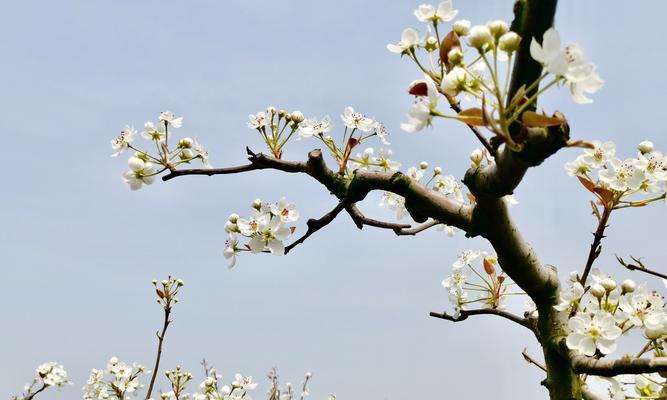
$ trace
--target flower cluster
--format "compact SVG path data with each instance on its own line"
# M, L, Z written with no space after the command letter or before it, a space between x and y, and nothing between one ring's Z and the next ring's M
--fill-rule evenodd
M262 111L250 115L248 126L258 131L274 157L278 158L282 157L284 145L296 134L301 139L315 138L321 141L326 147L339 166L341 172L346 170L353 150L356 146L372 137L377 136L383 144L388 145L386 129L382 123L359 112L348 106L343 111L341 116L344 126L342 142L337 142L335 138L329 134L334 129L329 115L321 119L315 117L305 118L299 110L288 114L285 110L278 110L274 107L268 107L266 111Z
M509 292L509 287L515 284L502 271L498 272L499 268L497 258L493 255L483 251L465 250L459 256L452 266L452 274L442 281L442 286L448 290L450 301L454 308L454 318L458 318L463 310L469 309L470 304L479 303L488 308L497 309L505 308L504 302L508 296L522 294ZM471 296L471 292L476 292L477 296ZM473 281L475 275L479 280ZM480 261L483 272L480 271Z
M293 386L290 382L287 382L285 389L281 388L279 383L278 376L276 369L274 368L269 372L268 377L271 382L271 386L267 394L267 398L270 400L293 400L297 394ZM313 375L309 372L306 372L304 380L302 384L298 396L302 400L310 394L309 391L308 384ZM332 394L328 395L328 400L335 400L336 396Z
M252 202L253 213L250 217L242 218L237 214L231 214L225 226L225 230L229 235L224 252L224 257L230 260L230 268L235 265L237 255L244 250L252 253L269 252L275 255L284 255L285 249L284 240L288 239L295 230L295 226L285 226L289 223L296 221L300 215L293 204L283 198L278 203L263 203L259 198ZM239 244L239 235L250 239L249 243L244 245Z
M406 122L401 125L402 129L411 133L419 131L431 124L434 117L456 119L469 125L486 127L513 149L522 149L523 143L517 143L509 133L509 127L518 122L527 127L544 127L560 125L565 122L563 118L550 117L527 110L534 106L537 96L553 86L564 83L569 84L573 100L578 103L592 102L585 94L597 92L604 85L597 73L595 65L587 61L581 48L575 44L570 44L561 50L559 33L554 29L549 29L539 43L536 38L531 38L530 52L533 58L544 66L546 72L530 85L525 85L511 94L509 90L511 63L523 39L503 21L497 20L474 26L467 20L455 20L449 28L444 25L458 14L450 0L440 3L437 7L425 4L418 7L414 13L418 20L426 24L426 34L422 36L417 30L410 28L404 30L398 43L386 45L389 51L406 56L414 62L424 75L424 79L413 81L409 87L409 93L415 96L416 101L408 110ZM454 115L446 114L438 110L439 100L445 98L449 107L458 109L460 99L477 105L463 110ZM427 62L423 61L417 53L421 50L425 51ZM551 80L540 89L540 85L550 76Z
M644 206L652 202L666 199L667 183L667 157L655 149L653 143L646 141L639 143L637 156L633 158L620 159L616 157L616 145L612 142L605 142L593 141L575 160L565 164L565 169L570 176L577 176L585 187L597 196L602 204L609 209L613 209ZM644 197L638 200L630 200L632 195Z
M611 399L615 400L638 399L657 399L662 397L662 392L667 385L667 380L658 373L653 373L649 374L629 375L620 375L613 378L602 378L609 383L609 394Z
M612 353L617 349L616 340L633 329L640 329L648 342L647 349L653 350L658 357L664 355L662 344L667 336L667 316L663 297L657 293L647 289L646 285L637 285L633 280L626 280L619 284L609 276L594 268L590 272L591 284L585 291L576 272L572 273L568 284L560 293L560 303L553 307L559 311L569 311L572 316L569 321L569 332L566 343L569 348L587 356L594 356L598 351L602 356Z
M105 370L92 369L86 384L83 389L83 400L99 400L112 399L123 400L132 395L136 395L137 391L143 387L139 380L141 375L149 373L144 366L136 363L130 366L120 360L116 357L112 357L108 362Z
M194 139L187 137L178 140L173 148L169 145L170 129L182 128L183 122L183 117L175 118L171 111L160 112L157 122L148 121L144 125L144 130L140 133L143 138L154 143L157 151L153 154L147 150L140 149L133 144L138 132L134 127L127 125L116 138L111 141L112 148L115 152L111 156L116 157L128 149L133 150L134 154L128 160L129 170L122 175L122 179L133 190L138 190L144 185L149 185L153 183L156 176L166 170L175 170L179 165L188 164L195 160L199 160L206 169L211 167L208 161L208 150L201 145Z
M192 380L192 374L181 369L181 365L177 365L175 369L166 371L165 374L170 383L171 389L170 391L162 393L160 398L163 400L184 400L189 399L189 395L184 393L187 383Z
M232 400L251 399L249 392L255 389L259 384L253 383L251 376L244 376L237 373L234 380L229 384L224 384L222 380L222 375L219 374L215 368L207 369L206 377L199 386L199 391L192 395L192 400Z
M169 275L168 278L159 282L153 279L152 283L155 288L157 297L156 301L163 307L165 311L170 311L175 304L180 300L176 297L179 291L184 285L184 281L181 279L176 279Z
M24 392L22 395L12 397L12 400L23 400L32 399L37 394L45 390L50 387L60 388L71 383L63 366L55 362L48 362L38 366L36 370L36 375L32 382L24 386Z

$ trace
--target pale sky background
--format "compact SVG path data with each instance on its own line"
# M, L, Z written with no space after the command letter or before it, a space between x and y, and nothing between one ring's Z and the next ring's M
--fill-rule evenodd
M262 151L260 138L245 126L247 115L271 105L315 116L329 114L340 128L339 114L348 104L385 122L391 134L393 154L407 167L424 160L462 178L476 141L461 125L442 121L418 135L407 135L398 128L412 99L405 94L408 82L421 77L413 65L384 49L408 26L423 28L411 13L419 1L70 1L22 1L5 2L0 18L0 110L5 173L0 208L0 253L2 257L0 398L8 398L32 378L37 364L54 359L65 365L75 385L40 397L47 399L78 399L91 367L102 368L111 356L152 365L161 311L155 303L150 280L172 274L186 281L166 342L162 367L173 368L178 362L196 375L194 389L203 376L198 362L205 356L228 379L238 370L262 383L254 397L261 398L268 385L264 374L276 365L283 380L298 383L306 371L313 372L312 399L336 393L339 399L546 398L540 371L524 362L519 352L526 346L541 359L532 334L503 321L486 316L455 324L427 317L429 312L449 308L446 291L439 285L458 253L467 248L490 249L482 239L448 238L435 230L414 238L396 238L390 231L357 230L345 215L285 257L243 255L235 269L228 270L222 253L225 236L223 225L230 212L249 213L252 199L277 200L284 194L301 209L300 231L305 231L305 218L322 216L336 201L307 177L260 171L239 176L188 177L132 193L120 180L127 158L111 159L109 142L126 123L140 127L166 109L186 118L179 134L193 136L209 147L214 166L242 164L246 145ZM615 140L622 156L633 156L636 143L648 137L667 151L664 117L665 70L664 21L667 3L655 0L633 6L621 1L561 1L556 23L565 41L578 41L607 83L591 105L575 105L566 90L555 90L540 103L550 111L558 108L570 119L573 138ZM517 222L544 262L558 266L562 276L584 264L594 225L587 193L562 168L580 150L564 150L530 173L515 194L521 204L513 209ZM613 260L613 253L641 255L658 268L664 267L665 206L659 205L615 214L599 265L620 277L628 276ZM512 1L455 1L461 17L480 24L496 18L511 19ZM303 159L315 142L301 141L287 147L286 159ZM390 216L377 208L377 194L362 205L371 215Z

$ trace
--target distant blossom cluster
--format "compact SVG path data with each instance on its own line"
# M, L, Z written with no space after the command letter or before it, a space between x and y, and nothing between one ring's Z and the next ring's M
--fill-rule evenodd
M12 397L12 400L29 400L45 390L52 387L57 388L61 388L72 383L68 380L68 375L62 364L55 362L47 362L38 366L36 370L36 375L32 382L24 386L24 391L21 395Z
M182 128L183 122L183 117L176 118L170 110L160 113L157 122L148 121L144 125L144 130L140 133L143 138L155 144L156 149L155 153L135 147L134 142L138 131L132 126L126 125L117 137L110 142L114 152L111 156L116 157L129 149L135 152L128 160L129 170L122 175L122 179L133 190L138 190L144 185L149 185L153 183L156 176L167 170L172 170L183 164L189 164L195 160L199 160L206 169L211 167L208 161L208 150L192 138L186 137L176 141L176 147L169 147L170 129Z

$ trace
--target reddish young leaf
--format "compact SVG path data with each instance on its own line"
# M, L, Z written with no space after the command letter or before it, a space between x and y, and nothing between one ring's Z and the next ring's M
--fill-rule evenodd
M462 122L468 125L475 126L485 126L487 125L482 109L476 107L461 111L456 118Z
M559 126L565 123L565 121L559 118L555 117L550 117L544 114L539 114L535 112L531 111L527 111L522 114L522 121L525 126L530 127L544 127Z

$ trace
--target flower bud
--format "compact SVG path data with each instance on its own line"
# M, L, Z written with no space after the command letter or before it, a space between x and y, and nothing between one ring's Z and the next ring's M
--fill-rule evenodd
M419 168L423 170L427 169L428 167L428 163L426 161L422 161L419 165Z
M287 121L291 121L292 117L293 116L289 113L287 113L285 114L285 118Z
M621 286L622 294L635 292L634 291L636 287L636 283L632 279L627 279L622 282Z
M435 167L434 170L434 175L440 175L442 172L442 168L440 167Z
M234 223L230 221L227 221L225 224L224 228L225 232L230 233L239 231L238 230L238 226Z
M478 51L483 52L485 48L492 44L493 39L490 31L488 27L483 25L478 25L473 27L470 31L467 39L470 46L477 49Z
M436 38L432 36L430 36L426 38L424 47L429 53L435 51L438 47L439 46L438 42Z
M596 283L590 286L590 294L599 299L603 297L606 293L606 291L604 287L600 284Z
M312 377L312 373L311 372L307 372L306 374L306 378L309 379Z
M471 22L467 20L458 20L454 22L453 27L453 31L460 37L462 37L468 35L471 26Z
M650 141L642 141L637 147L639 151L643 154L649 153L653 151L654 149L654 144Z
M491 21L486 24L494 38L498 39L510 30L508 26L507 23L501 20L494 20L496 21Z
M286 111L284 109L280 109L278 112L279 117L281 117L281 118L285 116L286 115Z
M252 203L251 207L256 209L259 210L261 209L262 203L260 199L258 198L252 202Z
M184 285L184 281L181 279L177 279L176 283L177 283L178 286L182 286Z
M475 149L471 154L470 157L472 164L473 167L478 167L480 166L484 156L483 152L479 149Z
M231 389L228 385L224 385L221 389L221 394L225 395L225 396L230 394L231 393Z
M178 142L178 147L185 149L190 148L192 147L194 142L192 138L187 137L182 139Z
M604 278L600 283L604 288L607 291L605 292L610 292L614 290L615 289L617 285L615 281L613 279L609 278Z
M229 215L228 220L228 221L232 223L236 223L239 218L240 218L238 214L234 213L233 213Z
M456 47L449 51L447 55L447 61L453 66L461 65L464 59L464 55L460 48Z
M187 149L183 149L179 154L179 158L180 156L181 160L188 160L193 158L194 156L194 152L193 154L192 150L185 148Z
M276 112L276 108L272 106L268 106L270 107L267 107L267 111L269 114L274 115Z
M330 135L328 135L324 137L324 140L329 143L333 143L334 141L333 137Z
M512 53L518 50L521 42L521 37L516 33L511 31L502 35L499 40L499 49L508 53Z
M292 121L293 121L297 124L303 121L304 120L304 116L301 112L297 110L298 111L294 111L291 113Z

